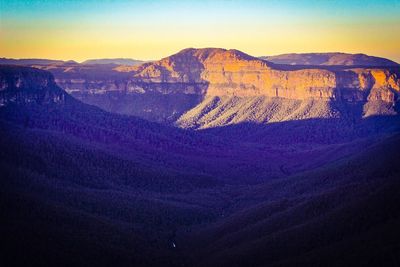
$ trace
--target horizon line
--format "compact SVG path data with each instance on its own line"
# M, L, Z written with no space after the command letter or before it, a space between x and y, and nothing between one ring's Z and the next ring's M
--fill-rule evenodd
M268 54L256 56L250 54L238 49L233 48L211 47L187 47L166 56L161 57L157 59L145 59L133 57L117 56L104 57L104 56L95 57L91 57L81 60L83 59L77 60L79 59L65 58L39 57L34 56L32 57L13 57L1 56L0 59L19 60L47 60L62 61L66 62L71 61L81 64L86 61L90 60L109 59L125 59L136 60L146 62L157 61L175 54L187 49L217 49L232 50L236 50L256 58L275 56L294 54L300 55L303 54L337 54L360 55L364 55L373 57L377 57L390 60L398 64L400 64L394 59L387 57L376 55L369 54L361 52L354 53L341 51L335 51L323 52L319 51L315 52L288 52L276 54L268 55Z

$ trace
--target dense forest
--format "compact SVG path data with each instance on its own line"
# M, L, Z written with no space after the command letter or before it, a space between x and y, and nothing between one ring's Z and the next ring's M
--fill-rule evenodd
M400 261L399 229L400 217L399 181L400 125L398 116L379 116L356 120L346 118L326 119L311 119L264 124L246 123L201 130L185 130L126 115L113 114L78 101L59 88L47 72L28 68L3 66L0 70L2 84L13 84L19 77L22 85L2 87L0 113L0 210L2 217L0 232L2 247L0 261L1 266L92 266L346 266L351 265L374 266L397 266Z

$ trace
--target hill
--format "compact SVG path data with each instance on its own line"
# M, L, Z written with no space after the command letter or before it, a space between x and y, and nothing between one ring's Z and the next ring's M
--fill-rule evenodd
M62 64L76 64L77 62L71 60L69 61L56 60L44 59L18 59L4 58L0 58L0 64L17 65L29 66L30 65L43 65Z
M260 58L276 64L298 65L331 66L345 66L368 67L383 67L398 66L398 63L388 59L384 58L371 56L363 54L334 53L333 53L292 53L288 54L284 54L272 56L265 56Z
M139 65L145 62L145 61L138 60L126 58L107 58L103 59L92 59L83 61L81 64L106 64L123 65L132 66Z

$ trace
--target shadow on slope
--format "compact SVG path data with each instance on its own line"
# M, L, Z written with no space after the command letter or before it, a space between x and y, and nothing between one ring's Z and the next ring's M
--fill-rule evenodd
M205 193L201 201L197 200L195 190L216 189L220 184L216 179L207 175L195 174L158 166L155 159L150 166L134 158L128 158L98 145L52 131L45 131L38 129L26 129L0 122L0 167L2 171L0 182L0 202L2 218L0 230L2 247L7 248L0 253L0 265L9 266L49 266L53 265L70 266L108 266L115 264L122 266L176 266L176 262L170 241L176 229L210 220L215 216L213 210L209 210L204 202L212 200L214 205L218 205L218 198L209 197Z
M119 264L123 266L179 266L186 261L186 247L193 242L201 242L196 238L176 240L175 233L199 224L203 226L220 219L221 212L234 213L229 219L222 219L221 233L215 234L212 229L210 241L207 230L203 237L211 244L215 244L215 252L210 252L205 244L194 245L193 249L206 254L206 265L219 266L224 255L239 257L237 263L250 264L257 263L246 258L252 256L264 263L261 250L244 250L256 233L271 242L269 233L263 230L246 232L232 243L223 240L225 235L231 236L230 231L240 233L255 224L270 220L274 232L277 226L292 227L310 221L322 211L333 208L345 201L352 201L351 197L368 195L363 188L377 185L374 180L363 180L363 175L374 177L383 173L392 174L387 165L395 162L397 155L392 151L398 143L390 142L383 148L350 161L349 165L344 161L315 172L310 161L325 164L346 155L359 152L361 144L351 143L342 148L309 144L312 149L294 143L268 158L261 153L266 147L261 143L247 143L248 150L238 150L223 161L216 161L231 179L239 179L245 184L261 175L272 174L270 169L274 167L281 171L281 179L271 179L270 175L259 180L264 182L257 187L224 185L220 176L215 175L211 158L175 158L185 165L191 165L190 160L210 163L201 171L188 172L183 169L158 166L161 152L172 156L177 150L168 154L170 147L181 147L180 153L195 154L207 149L207 142L202 146L197 142L205 137L189 137L195 133L171 128L169 133L162 131L163 127L137 119L118 116L108 117L107 113L94 108L99 114L91 116L78 110L72 113L62 112L56 108L48 108L45 113L21 108L2 114L0 150L0 162L3 173L1 181L2 225L2 240L8 247L6 259L18 264L41 265L55 264L78 265L94 264L99 265ZM279 247L270 247L275 250L273 260L280 260L302 244L304 236L300 235L299 239L291 247L283 241ZM282 162L293 164L308 165L309 174L294 177L280 169ZM310 236L319 235L319 225L307 228ZM157 151L157 158L142 160L143 154L147 155ZM220 252L221 247L230 248L237 245L241 248L225 252ZM133 138L129 136L135 129L145 131ZM371 165L371 154L379 156L379 160ZM312 248L320 248L320 242L311 240ZM247 141L232 141L231 146L235 146ZM122 154L122 145L132 153ZM177 242L179 249L171 248L171 242ZM281 211L285 214L274 219L275 213ZM27 110L32 117L26 122L25 117ZM127 142L121 142L120 135L127 136ZM180 141L176 144L171 140L175 135ZM16 256L18 251L24 251L23 255ZM377 207L387 204L378 202ZM237 164L244 161L247 166ZM224 145L216 150L223 151ZM300 150L305 154L296 154ZM369 167L360 171L363 166ZM359 184L352 185L357 180Z
M233 124L220 127L210 128L202 130L198 130L199 132L233 139L238 141L265 144L290 145L307 144L326 144L350 142L356 139L372 137L384 134L390 134L400 131L400 116L376 116L355 120L345 118L309 119L288 121L263 124L248 122L237 124Z
M269 182L249 190L247 194L237 198L236 202L241 203L241 209L232 215L202 230L193 230L193 233L182 237L181 242L190 244L183 251L191 255L192 261L188 265L201 266L398 266L400 251L400 232L398 226L400 222L400 200L398 192L400 188L400 168L397 161L400 156L400 135L397 134L371 147L361 154L347 158L307 173ZM259 202L251 207L247 204L254 201Z

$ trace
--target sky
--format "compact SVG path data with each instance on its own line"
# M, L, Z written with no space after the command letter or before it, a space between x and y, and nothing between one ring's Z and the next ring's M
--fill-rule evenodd
M195 1L175 1L161 0L157 1L113 0L100 1L32 0L28 1L0 0L0 57L19 58L43 58L81 61L94 58L130 58L148 60L153 60L168 56L188 47L209 47L234 48L255 56L275 55L284 53L321 52L337 52L360 53L384 57L400 62L400 0L377 1L365 0L338 0L334 1L298 0L263 0L211 1L207 0Z

